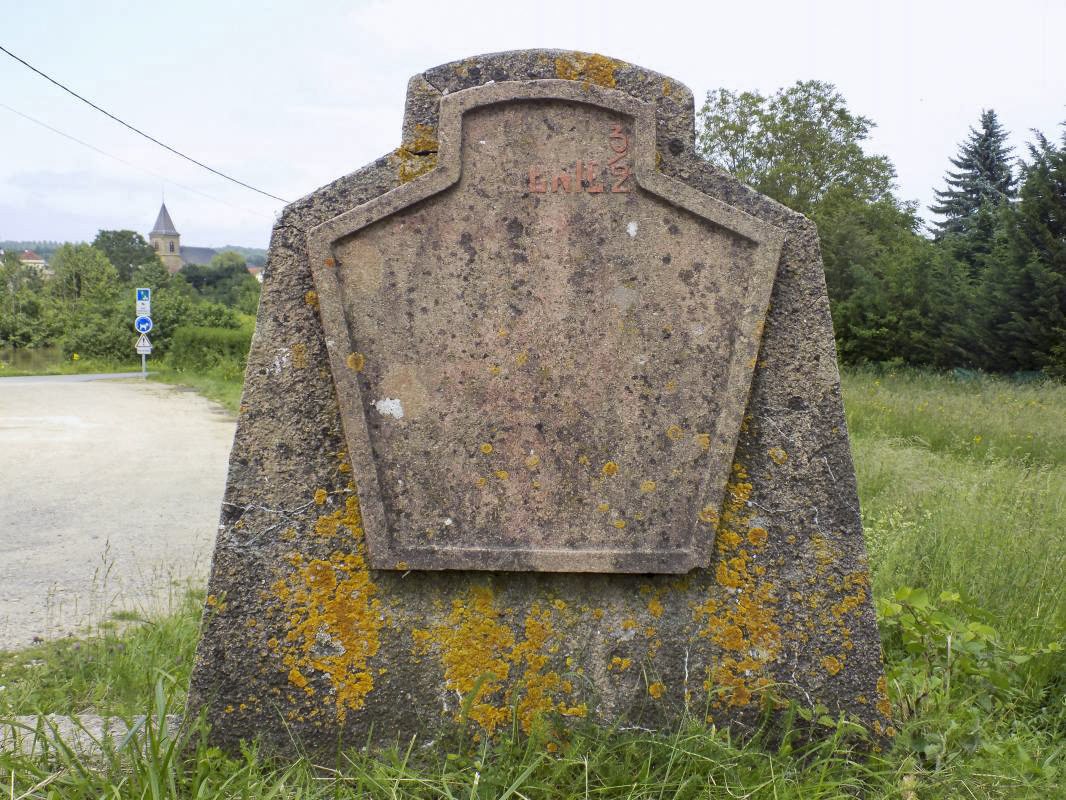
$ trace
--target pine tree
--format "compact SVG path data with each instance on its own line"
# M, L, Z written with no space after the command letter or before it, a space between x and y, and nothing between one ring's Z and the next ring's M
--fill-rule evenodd
M930 207L930 211L945 218L937 224L937 238L952 234L965 238L976 237L983 240L990 235L987 225L989 215L996 207L1016 196L1016 179L1012 171L1011 148L1006 145L1007 133L1000 124L994 110L982 110L978 129L971 128L969 139L961 145L958 158L949 159L958 172L949 171L945 180L947 188L934 192L938 204Z
M986 340L992 368L1007 371L1043 369L1050 374L1066 378L1066 132L1058 148L1039 132L1035 144L1029 144L1030 161L1021 165L1022 183L1017 204L1003 209L1003 221L985 287L985 303L988 310Z

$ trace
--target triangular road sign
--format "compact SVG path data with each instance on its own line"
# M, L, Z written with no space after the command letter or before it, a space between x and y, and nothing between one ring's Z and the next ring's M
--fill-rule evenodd
M151 343L146 334L141 333L139 337L136 344L137 348L147 347L151 347Z

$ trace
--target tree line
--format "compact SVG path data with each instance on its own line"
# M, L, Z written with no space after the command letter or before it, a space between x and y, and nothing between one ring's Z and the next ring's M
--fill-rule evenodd
M1066 132L1057 142L1036 131L1022 158L1014 158L994 110L984 110L949 165L931 211L938 219L927 228L915 203L903 201L895 192L895 170L889 158L863 150L874 121L850 111L844 99L830 83L805 80L770 95L722 90L709 93L698 115L697 149L703 157L770 197L817 222L839 356L844 363L980 369L1000 373L1038 373L1066 379ZM188 266L170 276L149 244L133 231L101 231L91 245L60 245L50 257L55 276L48 282L9 253L0 268L0 345L23 347L57 344L65 351L116 359L129 356L132 286L152 286L158 350L166 353L171 333L178 324L225 328L240 326L240 314L255 314L259 289L238 252L223 252L207 267Z
M0 266L0 347L20 348L58 346L66 356L90 357L113 362L132 361L137 334L133 331L134 287L149 287L153 290L152 305L154 355L168 352L175 331L182 326L235 329L252 325L261 286L248 271L243 256L229 250L217 254L208 266L189 265L170 275L151 246L137 232L101 230L92 243L59 245L50 256L51 278L20 262L17 252L6 252Z
M874 122L852 112L832 84L807 80L769 95L721 90L709 93L699 115L698 151L708 160L781 203L812 218L818 226L839 354L844 363L980 369L1000 373L1037 373L1066 379L1066 133L1057 143L1037 131L1023 158L1014 158L994 110L984 110L947 168L943 188L935 190L934 223L926 228L915 204L901 200L894 190L895 169L888 158L863 151Z

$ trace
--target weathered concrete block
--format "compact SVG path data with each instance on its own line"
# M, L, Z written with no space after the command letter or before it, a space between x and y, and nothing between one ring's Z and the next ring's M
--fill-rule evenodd
M275 227L211 577L206 622L192 683L192 708L207 707L220 744L256 737L285 750L294 735L311 748L381 737L433 736L457 718L463 698L472 694L469 723L489 735L515 722L528 731L538 717L584 718L659 728L689 713L743 730L760 714L763 694L853 714L879 733L888 722L883 675L816 230L811 222L740 184L694 156L692 93L665 76L599 56L557 50L487 55L431 69L410 80L403 143L393 153L289 206Z

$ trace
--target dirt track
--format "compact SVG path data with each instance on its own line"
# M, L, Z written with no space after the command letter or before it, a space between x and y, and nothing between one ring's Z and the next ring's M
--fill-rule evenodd
M0 650L27 646L35 637L52 638L79 631L117 609L144 610L162 606L190 578L202 580L208 571L234 427L233 418L217 406L190 392L136 379L87 381L82 375L51 378L0 378Z

